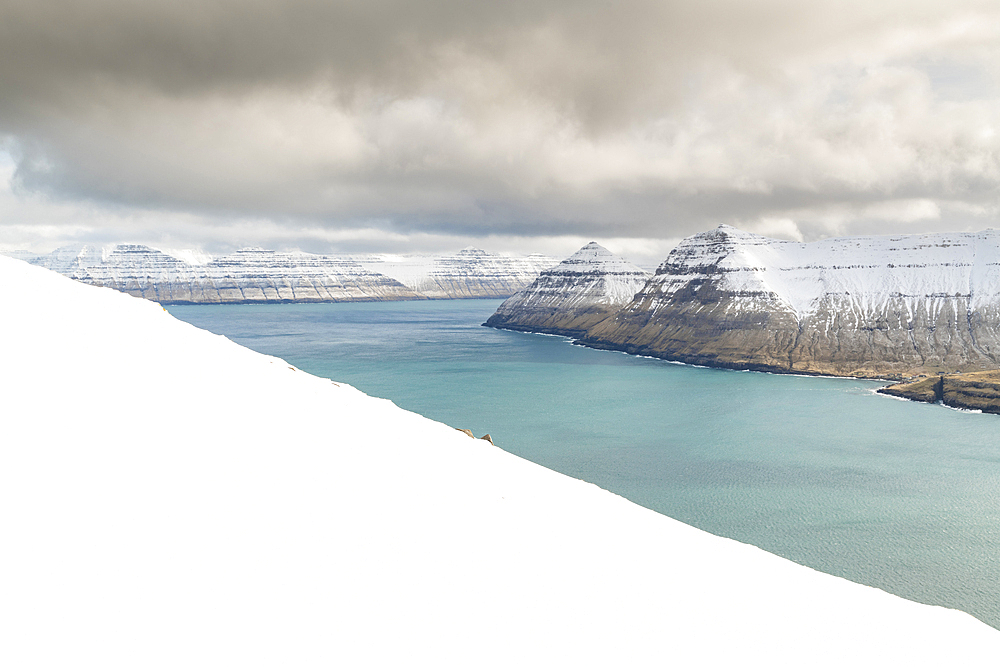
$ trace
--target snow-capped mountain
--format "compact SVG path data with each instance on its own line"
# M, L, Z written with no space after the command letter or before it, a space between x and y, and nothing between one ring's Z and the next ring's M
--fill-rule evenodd
M684 239L631 302L613 316L589 329L582 343L704 365L788 372L885 377L944 371L959 372L1000 367L1000 231L838 238L803 244L771 239L724 226Z
M558 259L539 254L533 254L526 257L512 257L489 253L480 249L468 247L453 255L426 257L374 256L363 262L366 267L393 277L420 294L432 299L478 298L507 298L532 282L541 271L556 264Z
M308 302L312 301L405 300L423 298L392 278L369 270L354 261L332 256L279 252L257 248L247 248L209 262L205 270L220 292L248 301L287 301Z
M591 242L556 266L542 272L534 282L505 301L485 324L494 327L574 336L584 333L587 329L628 303L643 286L650 276L648 272L623 260L595 242Z
M474 298L504 298L530 283L541 270L558 262L548 256L508 257L469 248L449 256L403 256L381 255L362 257L280 252L250 247L199 265L143 245L121 244L107 248L88 245L67 246L42 257L22 253L24 261L48 268L78 280L165 303L221 303L351 301Z
M405 300L423 298L394 279L366 269L356 262L334 257L301 253L284 253L256 248L244 249L201 265L187 262L147 246L130 244L120 244L106 250L88 246L62 248L30 262L87 283L112 288L132 295L165 303L216 303Z

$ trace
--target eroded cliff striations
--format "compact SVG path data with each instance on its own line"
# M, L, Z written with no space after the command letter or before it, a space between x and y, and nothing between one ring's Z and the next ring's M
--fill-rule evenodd
M978 371L1000 366L1000 231L830 239L812 243L796 243L766 238L725 226L690 237L679 244L639 293L617 313L590 327L580 343L697 364L764 371L883 377Z
M579 336L630 301L634 295L646 282L650 274L616 256L595 242L591 242L557 266L542 272L534 282L505 301L484 325L492 327L573 336Z

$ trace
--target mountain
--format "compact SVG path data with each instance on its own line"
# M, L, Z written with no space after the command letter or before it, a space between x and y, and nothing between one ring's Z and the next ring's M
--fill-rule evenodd
M535 281L505 301L484 325L491 327L574 336L582 335L590 327L601 321L630 301L648 280L649 273L621 259L595 242L591 242L555 267L543 271Z
M539 272L556 264L558 260L541 254L533 254L526 257L512 257L489 253L480 249L468 247L453 255L432 257L376 255L363 262L365 266L395 278L416 292L433 299L482 298L507 298L529 284L538 276Z
M302 253L284 253L256 248L249 248L211 261L204 267L221 294L247 301L283 301L306 302L331 301L398 301L424 298L392 278L369 270L354 261L335 257Z
M200 264L191 263L144 245L122 244L106 248L87 245L67 246L42 257L20 252L24 260L90 284L103 286L164 303L227 303L359 301L507 297L531 282L542 269L556 263L555 259L541 255L505 257L469 247L454 255L434 257L378 255L363 257L286 253L250 247Z
M144 245L120 244L103 251L90 245L62 248L31 262L89 284L107 287L162 303L225 303L407 300L423 298L393 279L365 268L356 262L335 257L297 253L284 253L256 248L244 249L201 265L189 263Z
M805 243L775 240L723 226L688 238L679 244L634 299L612 316L589 328L580 343L691 363L742 369L867 377L899 377L924 373L976 371L1000 367L1000 231L841 238Z
M612 664L990 665L1000 653L1000 632L961 612L917 603L801 566L753 547L697 530L589 484L551 471L346 385L319 378L177 320L156 304L94 287L0 256L0 406L0 518L5 546L0 551L0 663L10 665L397 665L603 665Z

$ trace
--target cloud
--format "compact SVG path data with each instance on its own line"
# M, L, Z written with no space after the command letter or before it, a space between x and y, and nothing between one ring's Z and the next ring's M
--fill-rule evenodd
M15 192L75 205L134 211L128 216L177 225L195 244L232 225L260 237L259 220L309 244L375 228L390 238L589 238L673 239L723 222L770 228L790 238L810 239L842 231L876 231L884 224L968 228L994 223L1000 194L1000 10L989 2L747 2L635 0L612 5L594 2L349 2L200 0L159 3L125 0L30 2L3 0L0 47L0 132L16 161Z

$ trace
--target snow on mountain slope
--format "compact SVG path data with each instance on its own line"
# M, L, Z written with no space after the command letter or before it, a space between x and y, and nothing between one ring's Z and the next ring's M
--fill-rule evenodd
M618 257L595 242L591 242L558 265L542 272L534 282L505 301L485 324L492 327L569 335L579 335L630 301L646 282L650 274Z
M766 238L725 226L683 240L641 292L615 316L593 327L582 340L588 344L701 364L766 370L883 377L926 373L981 370L1000 367L1000 231L828 239L812 243L797 243Z
M1000 633L961 612L925 606L799 566L750 546L701 532L585 483L539 467L442 425L180 322L154 303L82 283L0 256L0 414L3 431L0 447L0 663L20 666L82 664L119 665L542 664L991 664L1000 651Z
M256 248L247 248L209 262L205 267L206 273L217 286L220 293L239 293L244 301L334 301L357 300L401 300L422 298L392 278L369 270L354 261L335 257L302 253L284 253Z
M45 267L86 283L107 287L163 303L302 302L360 300L405 300L427 298L502 298L530 283L540 271L558 262L548 256L508 257L468 248L454 255L432 257L388 255L346 256L287 253L250 247L196 264L142 245L121 244L104 249L85 245L63 247L48 255L26 258L31 263Z
M300 253L284 253L254 248L244 249L204 264L193 264L143 245L119 244L105 251L89 246L63 248L32 262L86 283L108 287L136 296L164 303L234 303L297 301L295 302L398 300L421 298L392 278L367 270L356 262L333 257Z
M453 255L429 257L374 256L364 265L393 277L417 292L429 298L440 299L465 298L502 298L510 296L533 281L541 271L554 265L559 260L535 253L526 257L510 257L486 252L476 248L468 247Z

